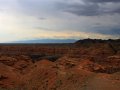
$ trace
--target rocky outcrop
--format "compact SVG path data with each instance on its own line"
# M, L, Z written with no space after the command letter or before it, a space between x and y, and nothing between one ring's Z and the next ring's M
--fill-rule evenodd
M120 64L119 43L118 41L104 40L85 40L81 41L81 40L72 45L71 44L63 45L22 45L18 46L13 45L9 46L10 45L4 46L0 46L0 89L2 88L6 88L11 90L15 89L16 90L90 90L88 89L95 90L100 84L101 88L99 87L98 90L110 90L109 85L111 85L112 90L119 90L120 82ZM104 82L103 84L100 82Z

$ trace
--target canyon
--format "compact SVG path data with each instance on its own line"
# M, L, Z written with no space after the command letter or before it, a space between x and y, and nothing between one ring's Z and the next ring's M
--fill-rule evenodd
M120 90L120 40L106 40L87 39L83 40L80 40L74 43L62 44L1 44L0 47L0 90Z

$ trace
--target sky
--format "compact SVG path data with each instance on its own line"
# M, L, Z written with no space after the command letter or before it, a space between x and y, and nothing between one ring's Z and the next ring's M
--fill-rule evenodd
M83 39L87 38L98 39L115 39L120 38L120 0L0 0L0 42L6 42L26 40L43 39Z

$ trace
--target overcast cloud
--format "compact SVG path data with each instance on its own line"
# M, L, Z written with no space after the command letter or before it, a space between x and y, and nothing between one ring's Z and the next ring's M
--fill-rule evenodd
M48 38L55 39L53 38L62 39L73 39L94 38L99 38L103 39L114 38L119 38L120 36L120 0L0 0L0 42L5 42L9 41L33 39L37 38L37 39ZM73 33L75 34L70 34Z

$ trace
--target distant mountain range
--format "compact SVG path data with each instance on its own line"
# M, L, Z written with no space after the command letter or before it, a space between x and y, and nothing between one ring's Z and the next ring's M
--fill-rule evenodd
M35 39L33 40L29 40L15 41L10 43L73 43L77 41L78 40L72 39Z

